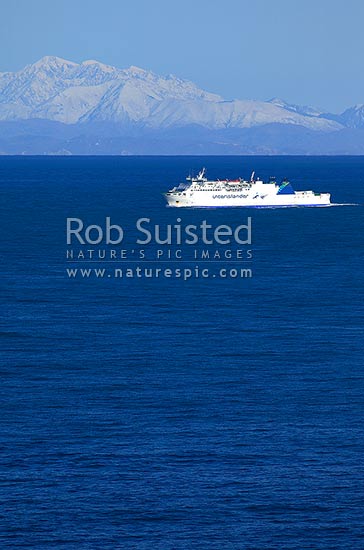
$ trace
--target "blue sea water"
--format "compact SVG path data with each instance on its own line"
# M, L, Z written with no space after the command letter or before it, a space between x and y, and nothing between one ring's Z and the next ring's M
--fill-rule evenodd
M5 549L119 549L354 550L363 548L364 485L363 255L364 158L360 157L33 157L0 157L1 281L1 315L0 546ZM78 217L90 223L101 223L108 216L128 230L142 216L161 224L174 224L178 215L184 223L239 224L252 217L253 278L220 279L72 279L66 275L66 217ZM331 192L335 203L356 203L332 208L179 210L166 208L161 193L188 173L205 165L213 178L248 176L253 169L264 178L289 176L295 187Z

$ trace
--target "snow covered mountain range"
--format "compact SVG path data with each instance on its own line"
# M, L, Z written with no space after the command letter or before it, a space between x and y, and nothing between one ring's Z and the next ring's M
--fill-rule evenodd
M161 77L151 72L133 66L126 69L119 69L90 59L79 64L56 57L47 56L17 72L0 73L0 151L7 153L4 132L9 132L9 122L15 139L16 128L23 128L20 132L23 138L27 128L38 136L41 143L41 131L34 121L51 121L72 127L72 131L61 130L74 141L80 133L93 136L96 128L102 127L103 138L117 135L124 138L133 134L134 144L143 136L153 136L154 140L164 132L176 131L188 128L201 136L202 142L214 133L215 139L222 139L224 131L233 130L235 142L238 135L236 130L258 128L264 142L263 128L270 130L273 124L275 134L286 133L288 127L298 127L303 131L325 135L341 132L345 129L364 128L364 104L350 108L340 115L325 113L313 108L289 104L277 98L267 101L239 100L226 101L219 96L200 89L193 83L173 76ZM53 127L59 135L59 126L49 126L42 124L47 136ZM134 152L126 147L126 153ZM31 121L27 126L24 121Z

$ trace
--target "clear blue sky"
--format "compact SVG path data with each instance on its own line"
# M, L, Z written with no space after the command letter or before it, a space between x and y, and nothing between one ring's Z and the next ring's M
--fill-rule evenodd
M302 104L310 104L338 112L351 105L364 102L364 0L120 0L0 0L0 71L15 71L45 55L55 55L79 62L86 59L95 59L120 67L135 65L163 74L172 73L195 82L202 88L218 93L229 99L238 98L269 99L274 96Z

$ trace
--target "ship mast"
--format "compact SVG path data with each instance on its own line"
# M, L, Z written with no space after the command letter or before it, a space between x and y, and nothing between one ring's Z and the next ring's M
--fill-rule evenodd
M203 180L206 170L204 167L199 173L197 177L198 180Z

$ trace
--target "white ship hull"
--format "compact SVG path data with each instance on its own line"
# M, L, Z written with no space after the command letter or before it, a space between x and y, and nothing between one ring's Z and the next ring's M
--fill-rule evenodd
M188 197L166 197L169 206L176 207L283 207L306 206L330 206L330 194L322 194L318 196L308 194L303 197L299 192L292 196L279 196L246 198L240 197L217 197L210 194L202 197L196 196Z
M251 181L238 180L234 181L209 181L203 177L204 171L196 178L190 178L191 184L181 184L164 194L169 206L174 207L252 207L260 208L269 207L327 206L331 205L329 193L315 193L311 191L293 191L290 183L286 181L279 185L275 182L265 183L261 180Z

